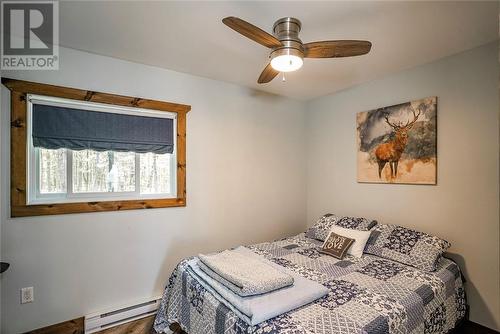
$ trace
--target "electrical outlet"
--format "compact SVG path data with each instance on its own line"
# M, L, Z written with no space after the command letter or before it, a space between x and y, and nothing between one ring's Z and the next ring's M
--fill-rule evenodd
M32 287L26 287L21 289L21 304L30 303L34 301L34 288Z

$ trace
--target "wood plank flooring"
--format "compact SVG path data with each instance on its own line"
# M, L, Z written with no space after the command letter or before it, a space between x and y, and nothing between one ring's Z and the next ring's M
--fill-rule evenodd
M98 332L96 334L157 334L153 329L154 315L134 321ZM25 333L26 334L84 334L84 317L75 319L58 324L36 330ZM453 334L498 334L499 332L494 331L478 324L468 321L466 321L460 328L453 332ZM173 324L170 327L174 334L187 334L181 330L179 324Z
M470 321L466 321L460 329L459 329L454 333L459 334L493 334L498 333L498 332Z
M27 332L26 334L84 334L84 317L75 319L71 320L57 324L42 328Z

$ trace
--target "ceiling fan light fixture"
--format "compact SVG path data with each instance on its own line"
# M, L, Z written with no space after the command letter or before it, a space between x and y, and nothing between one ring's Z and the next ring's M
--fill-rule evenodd
M295 71L301 68L303 64L303 58L330 58L360 56L368 53L372 46L371 42L364 40L328 40L306 43L304 44L299 37L301 29L301 23L298 19L291 17L285 17L276 21L273 26L273 34L270 34L248 22L237 17L231 16L227 16L222 21L225 25L244 36L270 49L270 61L261 73L257 81L260 84L270 83L279 73Z
M271 57L271 65L274 70L281 72L289 72L297 70L301 68L303 64L303 54L299 50L291 48L283 48L272 52Z

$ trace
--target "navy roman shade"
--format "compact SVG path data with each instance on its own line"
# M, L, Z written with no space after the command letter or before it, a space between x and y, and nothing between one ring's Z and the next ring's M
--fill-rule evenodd
M74 150L92 149L98 151L128 151L140 153L152 152L160 154L173 152L174 145L173 130L173 120L169 118L151 117L105 112L90 111L63 107L51 106L33 103L32 132L34 146L50 149L66 148Z

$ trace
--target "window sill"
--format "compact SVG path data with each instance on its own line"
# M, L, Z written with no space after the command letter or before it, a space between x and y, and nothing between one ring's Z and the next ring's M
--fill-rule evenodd
M99 212L128 210L141 209L148 209L172 207L182 207L186 206L186 200L183 198L166 198L162 199L136 200L110 201L85 202L69 203L45 204L35 205L11 206L11 217L19 217L62 214L77 213Z
M87 203L104 202L127 201L146 201L160 199L176 199L176 195L168 193L158 194L150 194L138 195L135 193L122 194L98 193L94 193L95 196L87 196L83 193L70 197L58 196L51 197L50 195L46 197L28 199L27 204L29 206L46 204L45 205L65 204L76 203Z

